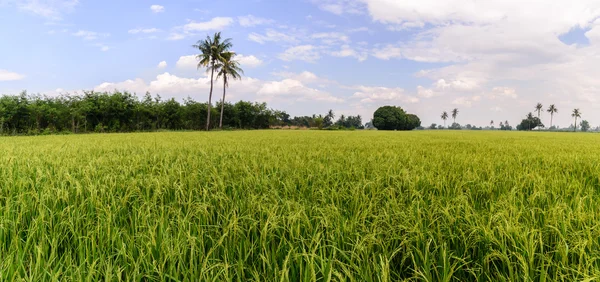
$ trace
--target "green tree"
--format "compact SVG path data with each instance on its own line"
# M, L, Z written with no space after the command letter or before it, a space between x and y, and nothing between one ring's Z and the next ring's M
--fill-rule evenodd
M223 80L223 97L221 101L221 108L220 115L219 128L222 129L223 121L223 116L225 101L226 91L230 79L235 80L241 80L241 76L243 73L243 71L239 65L239 62L234 59L235 53L231 52L227 52L222 54L222 58L219 62L215 67L219 70L217 77L217 79L222 78Z
M535 110L536 110L538 114L538 118L540 118L541 112L543 109L543 105L541 103L537 103L536 108L535 106Z
M226 39L222 40L220 32L216 32L211 39L210 35L204 40L197 41L197 44L193 45L193 48L198 49L201 53L195 57L199 60L198 67L207 67L211 73L211 83L209 95L206 124L206 130L209 130L211 114L211 108L214 78L214 74L217 69L216 66L218 62L223 61L223 55L229 51L232 46L231 39Z
M441 116L441 118L444 122L444 127L446 127L446 121L448 118L449 117L447 112L445 111L444 111Z
M586 132L590 129L590 126L588 121L586 120L582 120L580 123L581 131Z
M536 128L537 127L544 127L544 126L541 121L540 118L536 117L530 112L522 121L518 126L517 124L517 130L531 130ZM505 123L508 124L508 122Z
M575 118L574 129L575 133L576 132L577 126L577 119L580 118L581 118L581 113L579 109L574 109L571 116Z
M459 111L457 108L453 109L452 112L453 122L456 123L456 119L458 115Z
M558 110L555 106L553 103L552 106L551 104L547 110L548 114L549 112L551 116L551 120L550 127L551 129L553 125L553 115L558 112Z
M379 108L375 111L373 120L373 124L377 129L382 130L410 130L414 129L420 125L420 119L415 115L411 115L406 113L402 108L394 106L384 106Z

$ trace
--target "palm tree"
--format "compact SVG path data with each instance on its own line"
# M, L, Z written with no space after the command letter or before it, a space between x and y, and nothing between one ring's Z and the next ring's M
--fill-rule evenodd
M444 111L441 116L441 117L444 121L444 127L446 127L446 121L448 118L448 113L445 111Z
M222 129L224 106L226 91L228 84L229 79L238 80L236 79L241 79L241 74L243 74L243 70L239 67L239 62L234 59L235 53L231 52L227 52L222 55L223 59L215 66L218 71L217 79L223 77L223 97L221 103L221 108L220 117L219 128Z
M494 126L494 122L495 121L491 120L490 125L492 128Z
M455 124L456 122L456 118L459 112L457 108L456 108L452 110L452 115L454 122Z
M208 131L210 123L212 98L213 88L214 74L217 62L223 61L223 54L228 52L227 51L233 46L230 39L221 40L221 32L216 32L211 39L210 35L204 40L199 40L196 45L191 46L196 49L200 50L201 53L195 57L199 60L198 67L207 67L211 72L211 82L207 112L206 130Z
M552 106L551 104L547 110L548 114L549 112L551 116L551 120L550 127L552 127L553 119L553 115L558 112L558 110L555 106L553 103Z
M579 109L574 109L571 116L575 118L574 131L576 131L577 127L577 118L581 118L581 113Z
M537 103L536 107L535 108L538 114L538 118L540 118L541 111L543 110L543 105L541 103Z

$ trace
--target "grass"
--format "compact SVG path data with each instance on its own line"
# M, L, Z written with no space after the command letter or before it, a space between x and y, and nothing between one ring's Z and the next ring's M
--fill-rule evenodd
M257 131L243 132L115 134L0 138L0 281L308 281L517 281L592 280L600 276L600 135L590 134L491 132L379 132Z

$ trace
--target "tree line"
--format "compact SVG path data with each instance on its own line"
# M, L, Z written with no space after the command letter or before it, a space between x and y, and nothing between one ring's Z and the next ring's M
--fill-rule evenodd
M142 98L128 92L99 92L89 91L79 95L63 95L56 97L29 95L25 91L18 95L7 95L0 97L0 135L31 135L57 133L122 132L169 130L203 130L210 117L209 129L221 127L225 129L263 129L286 126L327 128L332 129L363 128L361 116L340 116L338 120L332 120L335 116L331 110L325 116L319 115L292 117L286 112L269 108L266 103L243 101L232 103L217 103L214 108L210 104L197 102L190 98L184 99L182 103L174 99L163 99L158 95L153 96L147 92ZM207 112L210 107L210 116L205 116L201 113Z

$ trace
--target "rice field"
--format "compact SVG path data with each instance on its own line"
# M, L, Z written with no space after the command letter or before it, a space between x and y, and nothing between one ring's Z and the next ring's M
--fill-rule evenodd
M0 138L0 281L425 281L591 281L600 276L600 134L435 131L405 132L352 131L346 132L298 131L265 131L111 134Z

